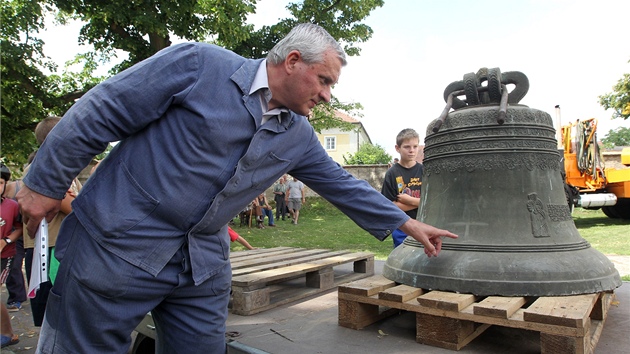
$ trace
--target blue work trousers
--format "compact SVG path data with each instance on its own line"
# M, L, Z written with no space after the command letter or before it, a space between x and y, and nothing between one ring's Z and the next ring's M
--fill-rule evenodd
M64 221L57 244L56 252L61 258L60 267L54 286L50 292L44 323L41 329L37 353L127 353L130 345L130 334L148 312L152 312L158 338L156 345L157 353L226 353L225 332L232 271L228 265L217 274L198 286L194 286L186 244L182 246L156 277L134 266L101 247L87 232L72 213Z

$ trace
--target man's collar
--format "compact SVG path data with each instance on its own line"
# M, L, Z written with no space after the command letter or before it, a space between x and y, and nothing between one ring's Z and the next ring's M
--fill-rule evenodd
M265 101L265 106L271 98L271 92L269 89L268 79L268 75L266 67L267 60L265 59L261 61L253 81L251 87L249 94L250 96L254 93L259 90L264 90L260 92ZM264 110L266 112L266 106Z
M288 113L289 111L287 108L281 107L268 110L268 104L272 96L272 94L269 88L268 79L268 74L266 66L267 61L265 58L260 64L253 81L249 94L251 95L259 91L260 91L261 102L263 113L262 125L271 118L275 116L278 120L278 122L282 122L281 113L285 112Z

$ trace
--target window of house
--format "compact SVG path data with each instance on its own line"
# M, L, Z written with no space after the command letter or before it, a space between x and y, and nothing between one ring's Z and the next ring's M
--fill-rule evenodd
M334 137L325 137L325 149L328 150L335 150L336 148L336 137L332 136Z

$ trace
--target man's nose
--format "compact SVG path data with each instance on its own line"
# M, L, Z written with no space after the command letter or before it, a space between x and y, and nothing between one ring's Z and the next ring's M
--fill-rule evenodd
M329 103L331 99L331 91L329 87L324 89L320 92L320 97L327 103Z

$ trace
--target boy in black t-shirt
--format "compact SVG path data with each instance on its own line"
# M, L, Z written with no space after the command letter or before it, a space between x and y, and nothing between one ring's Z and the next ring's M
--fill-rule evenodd
M414 129L403 129L397 136L395 149L400 155L400 161L392 166L386 173L381 192L385 197L393 201L399 208L407 213L411 218L416 219L420 198L423 168L422 164L416 161L419 149L419 135ZM398 228L392 234L395 248L402 243L407 235Z

